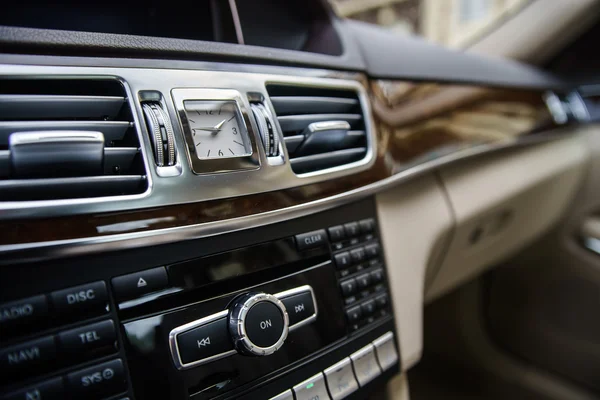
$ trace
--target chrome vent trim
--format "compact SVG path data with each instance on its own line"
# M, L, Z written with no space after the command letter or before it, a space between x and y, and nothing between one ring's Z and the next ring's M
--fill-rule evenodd
M119 196L144 195L150 188L139 136L135 124L135 110L130 103L126 88L119 79L108 77L97 78L57 76L50 79L33 76L0 76L0 201L28 202L42 200L86 199ZM32 145L43 138L65 154L75 154L61 144L72 145L80 132L84 137L86 133L98 135L98 168L91 172L72 170L65 174L53 175L53 170L44 170L44 163L40 161L39 173L35 169L38 162L31 156L32 173L25 176L18 173L17 164L16 142L11 138L29 138ZM11 157L11 149L15 151Z
M374 141L370 134L368 109L361 103L359 91L345 89L314 86L309 87L277 84L270 84L267 88L284 140L292 169L300 177L313 176L355 167L357 163L370 158Z

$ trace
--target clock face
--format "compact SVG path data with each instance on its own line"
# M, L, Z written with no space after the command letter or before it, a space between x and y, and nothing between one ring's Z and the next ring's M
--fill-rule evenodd
M246 128L237 105L235 101L185 101L184 106L194 147L191 151L200 159L216 159L221 158L244 157L252 154L251 146Z

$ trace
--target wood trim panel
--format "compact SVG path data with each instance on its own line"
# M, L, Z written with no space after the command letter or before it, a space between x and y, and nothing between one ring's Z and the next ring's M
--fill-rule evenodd
M128 233L206 223L272 211L319 200L368 185L430 160L462 150L483 145L517 143L520 138L545 132L555 127L539 91L479 87L396 81L366 80L363 75L352 75L367 87L371 101L377 145L374 165L367 171L333 180L279 191L245 196L236 198L113 213L69 216L56 218L11 221L7 220L0 222L0 245L18 244L104 236L116 233Z

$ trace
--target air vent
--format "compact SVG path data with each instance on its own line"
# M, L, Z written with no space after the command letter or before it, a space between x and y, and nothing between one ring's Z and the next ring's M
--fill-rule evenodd
M556 124L565 124L573 122L580 122L589 120L589 115L586 106L579 93L576 91L565 93L558 93L550 91L544 93L543 98Z
M140 144L125 89L117 79L16 79L9 77L0 77L0 201L50 200L84 198L138 194L147 190L148 186Z
M369 143L365 127L364 116L356 91L279 85L269 85L267 89L283 134L293 171L297 174L301 174L325 170L336 167L348 166L367 157Z

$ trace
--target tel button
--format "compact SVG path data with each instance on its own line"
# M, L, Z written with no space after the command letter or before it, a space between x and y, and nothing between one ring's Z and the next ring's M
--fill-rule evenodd
M88 314L104 313L108 311L107 303L108 299L106 284L102 281L92 283L53 292L50 295L52 304L54 308L59 314L73 316L81 314L90 315Z
M116 340L116 334L113 320L106 320L79 328L76 328L59 334L59 341L61 350L72 357L77 358L92 357L112 351L116 350L115 342Z
M13 392L2 398L4 400L37 400L35 399L44 400L55 400L64 399L63 379L59 377L28 386L20 389Z
M234 350L234 348L229 336L228 323L226 316L214 321L179 334L177 336L177 345L181 362L184 365L223 353Z
M117 359L72 373L67 376L67 385L72 394L72 398L91 399L99 399L123 392L127 388L123 364L121 360Z
M296 235L296 240L297 246L300 251L317 247L319 247L327 243L327 235L324 229L314 231L298 235Z
M312 292L307 291L302 293L281 299L282 303L285 305L289 318L289 325L290 327L308 318L312 317L315 313L315 307L313 301Z
M3 371L2 378L8 378L8 375L13 376L18 372L26 370L29 372L55 360L56 356L56 350L54 337L49 336L5 348L0 351L0 369Z
M48 307L47 301L45 295L40 295L2 304L0 306L0 328L4 329L10 327L21 325L30 324L38 321L42 319L47 315Z

